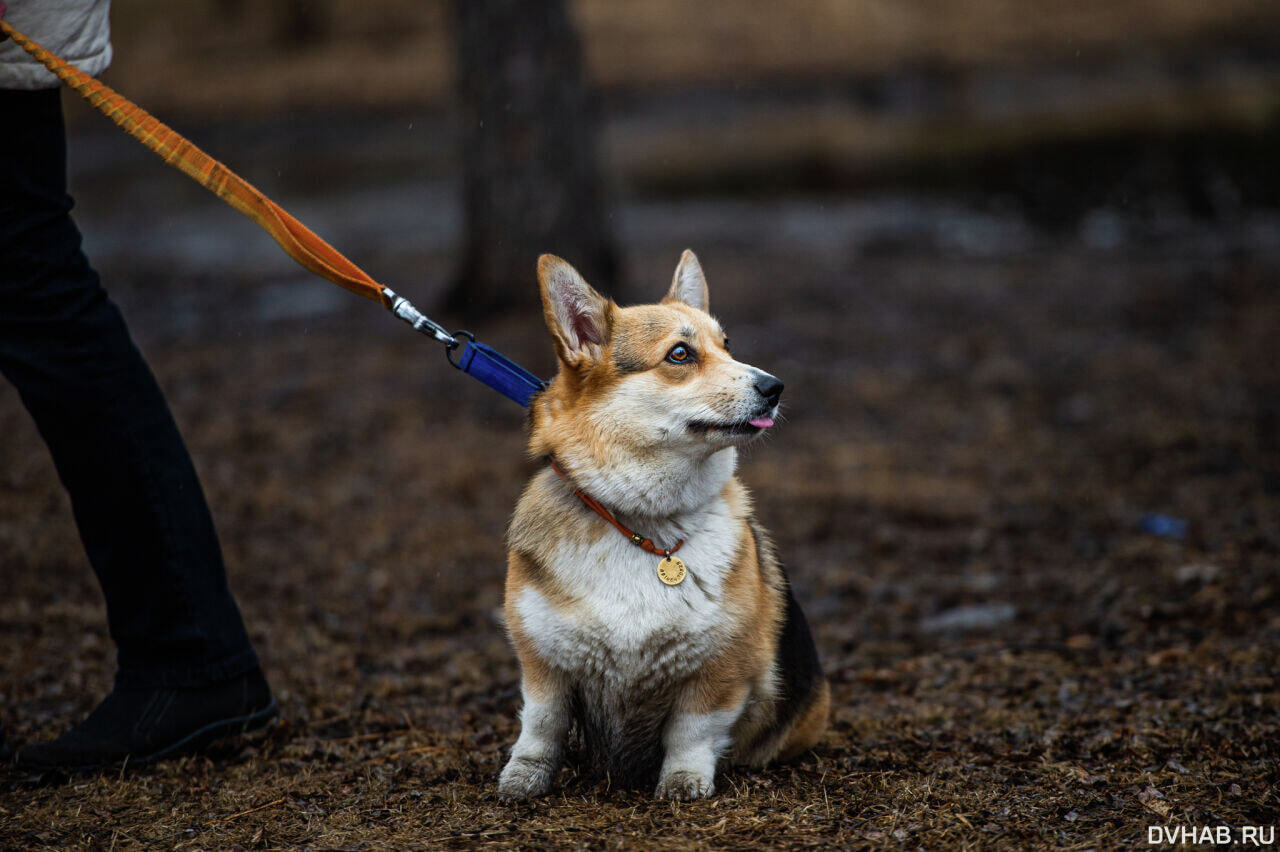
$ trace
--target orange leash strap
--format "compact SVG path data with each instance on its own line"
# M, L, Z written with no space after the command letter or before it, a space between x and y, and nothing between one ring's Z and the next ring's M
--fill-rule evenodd
M432 326L430 333L441 339L436 326L361 269L253 186L179 134L115 91L50 52L0 19L0 30L102 113L172 166L180 170L265 229L286 252L305 268L351 291L388 307L422 332L424 323Z

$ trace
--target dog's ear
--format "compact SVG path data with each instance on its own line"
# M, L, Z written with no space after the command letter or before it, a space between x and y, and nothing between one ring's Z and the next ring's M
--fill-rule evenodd
M538 263L538 277L546 322L553 336L559 356L567 365L576 366L585 360L594 360L598 355L599 348L607 344L610 333L610 302L594 290L570 264L558 257L547 254L540 257Z
M703 311L709 311L709 292L705 276L696 255L690 250L686 249L682 254L674 274L671 286L663 301L679 301Z

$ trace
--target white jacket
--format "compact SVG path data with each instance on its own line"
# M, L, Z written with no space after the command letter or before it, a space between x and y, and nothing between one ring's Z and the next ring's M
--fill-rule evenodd
M110 0L6 0L9 9L3 18L16 29L90 75L97 75L109 65L112 57L108 19ZM0 88L32 90L57 87L61 83L58 79L11 40L0 41Z

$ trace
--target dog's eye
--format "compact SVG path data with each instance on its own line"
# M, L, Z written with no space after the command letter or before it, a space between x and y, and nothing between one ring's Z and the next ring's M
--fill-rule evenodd
M667 361L673 363L680 364L689 362L694 357L692 352L685 344L676 344L668 353L666 357Z
M726 352L731 352L730 347L730 339L726 336L723 342L723 347Z

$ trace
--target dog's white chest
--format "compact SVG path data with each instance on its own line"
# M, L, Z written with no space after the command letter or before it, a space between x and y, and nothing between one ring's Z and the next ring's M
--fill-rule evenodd
M723 597L723 584L737 545L733 520L725 514L709 513L688 537L679 554L687 566L688 575L677 585L665 585L656 572L661 558L642 550L620 535L607 535L590 544L561 543L546 564L573 603L556 607L534 588L525 588L517 604L527 634L550 664L582 679L635 684L682 677L699 668L728 638L730 622Z

